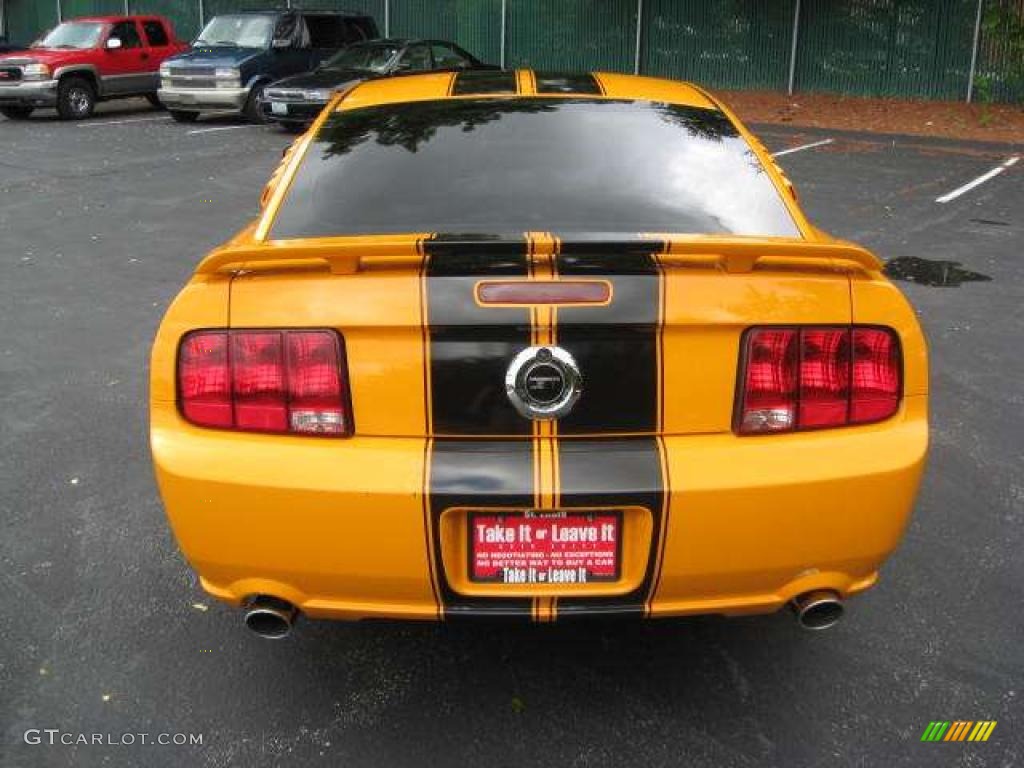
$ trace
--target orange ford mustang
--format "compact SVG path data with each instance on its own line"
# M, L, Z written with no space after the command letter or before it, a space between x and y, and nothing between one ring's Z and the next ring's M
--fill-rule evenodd
M913 312L867 250L814 229L797 206L795 190L766 151L725 106L692 84L614 74L558 75L523 70L431 74L368 82L338 95L288 152L266 188L260 218L202 261L163 319L152 354L151 443L160 489L179 544L209 594L245 609L247 625L267 637L285 636L296 617L425 619L500 618L549 622L596 615L665 616L772 612L791 602L805 627L822 628L838 620L845 599L872 586L908 522L927 450L926 344Z

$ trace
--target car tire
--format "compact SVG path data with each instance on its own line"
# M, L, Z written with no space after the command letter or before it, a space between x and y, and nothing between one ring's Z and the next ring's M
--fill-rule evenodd
M169 110L169 114L174 121L182 123L193 123L199 118L199 113L194 111Z
M286 121L278 123L283 131L290 134L297 134L302 133L305 129L307 124L306 123L291 121Z
M156 109L161 110L166 109L156 93L148 93L145 97L150 104Z
M58 86L56 107L60 117L65 120L78 120L88 118L92 113L96 104L96 90L89 80L79 77L66 77L61 80Z
M243 111L244 115L249 122L256 124L265 124L269 121L263 114L260 106L265 88L265 84L261 83L253 86L251 89Z
M34 108L30 106L6 106L4 107L0 107L0 114L11 120L23 120L28 118L33 113Z

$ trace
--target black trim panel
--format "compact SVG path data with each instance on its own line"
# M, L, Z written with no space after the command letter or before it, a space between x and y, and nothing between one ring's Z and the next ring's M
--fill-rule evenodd
M577 361L583 376L583 393L573 410L559 421L559 434L657 432L660 418L658 358L659 348L660 271L654 253L662 249L662 243L650 242L627 254L623 249L571 243L563 245L557 260L558 275L569 277L600 277L613 283L613 300L607 307L565 307L558 309L558 344L568 350Z
M529 270L526 240L502 241L454 234L436 235L421 244L426 261L423 271L425 341L429 362L428 424L431 434L451 437L432 438L425 470L429 537L432 543L436 595L441 618L482 617L532 620L532 598L471 598L453 591L447 579L442 559L440 521L443 511L456 507L480 508L499 507L533 508L535 499L534 440L525 439L493 440L458 439L457 435L532 435L532 423L516 413L504 390L504 374L512 357L531 342L530 310L522 308L481 308L475 301L475 284L483 277L527 277Z
M589 614L614 614L623 616L644 617L654 589L662 535L666 484L662 467L659 439L652 437L635 438L559 440L558 444L560 484L559 508L637 506L648 509L652 515L653 525L648 560L643 578L637 589L627 594L607 597L560 597L557 602L557 616L559 620Z
M464 617L518 618L528 620L532 618L532 598L469 597L456 593L448 583L441 558L440 517L446 509L461 507L484 509L492 507L534 508L533 440L490 441L437 439L433 443L428 489L436 573L438 577L442 615L448 619Z
M515 71L506 71L470 70L457 73L449 93L454 96L473 95L506 94L516 94L518 89L517 77Z
M591 73L564 73L535 71L534 75L536 86L536 92L540 94L579 94L602 95L603 91L598 81Z
M432 435L515 435L530 436L533 425L517 412L505 393L504 382L507 367L516 354L531 344L530 310L519 307L481 307L475 300L475 285L483 277L526 277L529 271L526 242L446 242L444 236L438 236L423 243L428 259L426 271L426 320L429 333L430 357Z

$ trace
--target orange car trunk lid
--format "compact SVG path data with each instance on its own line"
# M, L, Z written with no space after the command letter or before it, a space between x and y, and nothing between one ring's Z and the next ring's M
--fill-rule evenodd
M849 283L844 271L819 264L798 269L761 265L743 274L729 274L717 265L675 265L660 241L615 244L564 242L546 233L533 233L519 240L469 243L434 237L420 241L416 261L334 275L314 267L257 271L237 277L232 285L231 324L235 327L331 327L345 336L356 432L365 435L528 439L540 435L567 437L709 433L730 430L740 338L744 329L755 324L842 323L850 322ZM568 393L568 404L553 418L544 417L544 408Z

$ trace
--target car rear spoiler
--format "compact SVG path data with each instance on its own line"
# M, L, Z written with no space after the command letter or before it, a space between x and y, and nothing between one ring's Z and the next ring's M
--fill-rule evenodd
M628 258L629 254L651 253L653 247L663 267L718 266L730 273L750 272L761 261L781 262L792 268L829 269L879 271L883 263L863 247L844 241L817 242L784 238L768 238L649 236L630 240L586 239L581 241L565 239L561 242L583 242L602 252L618 252ZM397 235L309 240L271 241L263 243L230 243L211 252L197 267L196 274L211 274L327 265L333 274L350 274L367 270L411 268L422 264L424 242L430 238L422 235ZM515 241L485 238L471 239L433 241L439 246L461 250L506 248Z

